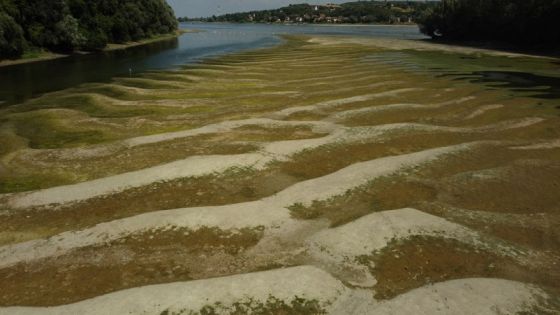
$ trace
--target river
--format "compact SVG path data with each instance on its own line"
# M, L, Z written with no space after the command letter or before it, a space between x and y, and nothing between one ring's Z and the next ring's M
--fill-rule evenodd
M419 39L424 37L415 25L401 26L371 25L365 26L327 25L290 25L182 23L181 28L201 31L193 33L187 33L175 39L145 45L124 50L73 56L54 60L9 66L0 68L0 105L16 104L44 93L60 90L88 82L103 82L117 76L133 75L144 71L160 69L170 69L198 61L204 58L237 51L265 47L280 43L282 34L329 34Z

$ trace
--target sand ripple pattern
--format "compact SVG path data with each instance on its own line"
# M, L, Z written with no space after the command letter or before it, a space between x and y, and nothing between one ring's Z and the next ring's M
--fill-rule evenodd
M544 106L529 106L544 101L525 96L512 98L508 91L457 81L386 62L375 55L400 48L398 41L292 37L281 46L216 58L172 72L152 72L103 84L90 84L43 96L0 113L2 142L0 166L1 193L0 202L0 315L7 314L358 314L557 314L560 310L557 266L560 262L558 235L560 199L552 192L560 185L559 117Z

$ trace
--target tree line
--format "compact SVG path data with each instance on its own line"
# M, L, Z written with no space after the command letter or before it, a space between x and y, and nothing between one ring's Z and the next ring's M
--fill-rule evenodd
M169 33L177 29L178 24L172 9L164 0L0 0L0 59L21 57L25 51L36 48L41 48L56 52L71 52L75 50L84 50L91 51L103 49L108 43L121 43L133 40L138 40L160 34Z
M425 12L424 16L420 20L420 27L422 32L434 38L463 41L470 40L496 41L528 46L560 46L560 0L443 0L436 6Z
M214 22L257 23L292 22L311 23L396 23L414 21L422 15L422 12L435 5L435 1L426 1L422 2L416 1L357 1L344 3L340 5L323 5L295 4L272 10L265 10L226 14L204 18L190 19L199 21ZM179 21L188 21L188 18L180 18Z

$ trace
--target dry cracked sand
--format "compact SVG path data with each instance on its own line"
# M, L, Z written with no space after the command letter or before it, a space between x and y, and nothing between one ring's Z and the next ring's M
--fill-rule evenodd
M408 41L323 36L319 37L289 36L280 46L218 57L174 71L148 72L133 78L116 78L110 83L85 84L0 110L0 314L457 314L560 314L560 111L557 98L534 95L534 91L464 79L465 65L426 66L425 54L438 61L457 56L478 68L491 67L488 58L555 67L551 60ZM409 59L389 58L397 53Z

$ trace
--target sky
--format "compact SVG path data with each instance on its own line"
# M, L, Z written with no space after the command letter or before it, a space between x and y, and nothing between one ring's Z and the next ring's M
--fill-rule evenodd
M288 5L294 3L311 3L315 4L326 3L337 3L348 2L349 0L280 0L166 0L174 8L177 17L205 17L213 15L219 15L227 13L241 12L253 10L272 9Z

